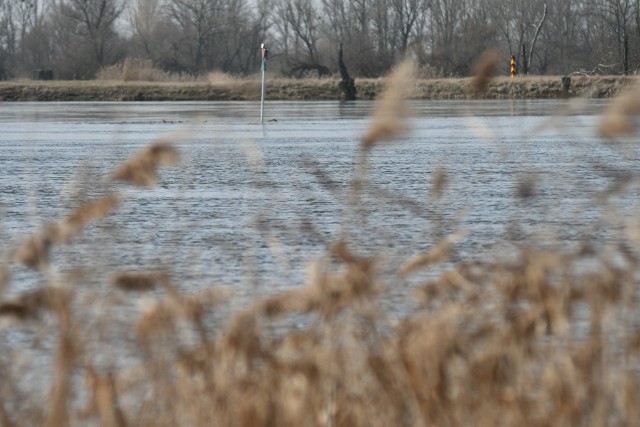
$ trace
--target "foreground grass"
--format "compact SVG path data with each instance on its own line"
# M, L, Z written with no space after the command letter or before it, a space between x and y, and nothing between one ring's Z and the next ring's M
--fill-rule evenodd
M111 81L16 81L0 82L0 100L9 101L207 101L258 100L260 96L260 81L256 79L238 79L231 78L220 81L167 82ZM533 76L535 77L501 78L493 80L482 94L475 94L470 90L471 78L415 80L414 89L410 95L411 99L526 99L557 98L565 96L611 97L635 81L635 77L606 76L588 77L581 76L573 77L569 92L564 94L560 76ZM337 100L341 98L337 79L291 79L269 78L266 95L268 100ZM385 79L356 79L359 99L375 99L385 87Z
M92 264L61 275L52 263L51 250L72 243L84 229L116 212L123 197L136 196L118 191L117 181L144 187L155 185L158 167L177 162L180 156L170 140L156 142L114 168L103 196L83 203L16 246L6 249L1 277L0 320L5 321L2 339L10 339L13 331L33 331L15 353L0 352L0 421L1 425L204 426L457 426L640 425L640 327L637 316L639 292L640 242L636 218L624 218L619 225L624 231L621 241L602 243L589 234L576 249L560 249L516 240L503 242L517 249L513 259L484 262L454 258L457 232L445 237L425 253L417 253L395 266L398 284L424 271L434 272L406 300L418 299L418 307L395 321L380 303L394 283L381 284L378 267L384 248L375 256L362 256L356 244L340 236L312 266L302 287L255 301L212 328L204 318L225 304L226 290L215 288L197 293L183 292L168 271L141 272L111 271L108 282L92 281ZM368 155L403 129L403 102L412 92L410 67L403 66L392 77L357 153L348 209L359 209L359 197L388 197L368 185ZM600 130L611 137L630 130L629 114L637 110L639 98L635 94L616 104L603 119ZM32 349L37 357L49 357L48 375L35 381L46 386L42 393L28 380ZM595 203L603 203L638 179L636 171L617 171L617 183ZM33 270L40 280L37 288L24 292L9 271L19 268ZM100 362L107 351L124 358L124 342L133 346L137 356L124 368ZM430 203L435 203L446 188L446 172L434 170ZM114 328L121 310L132 316L125 329ZM122 347L110 348L109 334L115 330ZM319 179L331 189L331 179L317 170ZM522 198L532 197L523 185Z

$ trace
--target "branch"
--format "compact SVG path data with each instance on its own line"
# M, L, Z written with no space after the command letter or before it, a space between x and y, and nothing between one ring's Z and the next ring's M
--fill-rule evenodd
M533 54L534 52L536 42L543 25L546 19L548 10L546 5L548 4L544 3L544 10L543 15L539 23L536 28L536 31L529 50L528 66L531 68Z
M589 76L593 75L597 73L602 74L604 74L607 68L608 69L613 68L619 66L619 63L616 63L612 64L599 64L595 66L593 70L589 71L583 70L574 71L568 74L569 77L576 75Z

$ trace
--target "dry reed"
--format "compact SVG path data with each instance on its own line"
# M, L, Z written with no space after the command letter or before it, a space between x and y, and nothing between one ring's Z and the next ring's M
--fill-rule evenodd
M142 150L121 165L114 171L113 176L116 180L125 181L140 186L154 186L157 180L157 170L158 166L176 163L179 159L178 151L170 145L169 141L157 141L150 146Z
M126 58L123 62L115 65L105 67L99 70L96 75L96 80L103 81L140 82L193 82L197 80L197 76L189 73L170 73L154 66L153 61L148 59L130 58Z
M372 147L377 143L381 141L388 140L396 136L401 132L405 130L405 119L408 114L407 108L404 101L410 97L415 83L415 72L413 63L410 61L405 61L393 70L388 79L385 90L378 101L373 117L373 124L362 138L361 143L363 148L368 149Z
M498 66L502 58L500 51L489 51L482 55L474 66L472 71L473 77L471 81L471 87L474 92L478 94L484 91L491 80L497 73Z
M229 85L237 83L242 82L242 79L220 71L213 71L207 74L207 80L210 85Z
M67 243L73 237L79 233L90 221L101 219L105 216L117 206L119 202L119 196L112 194L95 201L86 203L73 211L65 218L56 224L47 226L37 234L26 239L22 243L15 252L14 256L14 260L32 268L42 268L47 266L49 262L49 250L54 243Z
M396 279L400 285L406 276L422 281L414 290L419 306L393 321L380 303L389 287L381 283L378 266L385 254L361 256L355 243L342 239L331 245L326 255L311 264L304 286L260 299L235 312L215 327L205 321L206 314L219 308L229 292L218 288L199 293L182 292L168 272L110 272L112 287L83 290L81 286L54 286L47 280L37 289L25 291L6 273L0 308L0 317L18 320L11 328L34 328L54 341L48 345L33 341L40 355L50 356L47 399L31 398L18 378L29 344L15 355L0 353L0 424L8 426L46 425L157 426L411 426L640 425L640 330L637 319L639 250L636 231L632 227L620 242L572 249L549 249L532 242L516 246L513 259L484 262L454 258L455 246L463 231L447 236L426 253L420 253L396 265ZM57 225L49 226L14 249L11 260L37 268L49 262L48 251L53 243L73 243L73 237L90 222L102 219L120 203L122 196L110 195L75 209ZM403 65L395 74L361 143L365 150L405 129L403 99L410 85L411 66ZM135 154L115 170L114 179L147 186L157 181L157 166L177 161L177 151L165 140ZM119 345L133 344L138 354L124 367L116 363L98 366L92 348L107 349L102 335L118 321L113 315L133 301L139 306L119 338ZM436 201L446 189L447 176L442 168L434 172L431 201ZM622 114L635 110L627 106L611 108ZM301 328L293 326L292 317L305 319ZM336 184L319 173L330 189ZM533 197L533 191L524 188L520 194ZM433 273L426 278L417 274L426 270Z
M151 290L164 283L167 283L169 279L167 275L162 273L121 273L116 275L111 279L114 286L122 290L129 291L146 291Z
M637 120L640 113L640 85L636 84L634 87L622 93L606 110L600 123L598 128L599 132L602 137L611 138L618 136L631 135L635 132L637 125Z

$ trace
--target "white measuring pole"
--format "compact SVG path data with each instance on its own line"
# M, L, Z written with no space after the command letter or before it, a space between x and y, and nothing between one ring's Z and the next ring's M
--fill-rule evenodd
M260 115L260 119L261 123L263 123L264 109L265 87L265 70L262 70L262 77L261 94Z
M263 123L264 121L264 109L265 87L265 81L266 67L267 55L268 51L265 47L264 42L261 46L261 54L262 58L261 67L262 74L261 87L261 92L260 115L260 122Z

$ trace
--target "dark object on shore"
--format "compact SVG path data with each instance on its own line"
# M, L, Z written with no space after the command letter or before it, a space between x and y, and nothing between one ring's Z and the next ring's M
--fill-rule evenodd
M343 95L343 100L347 101L356 100L356 92L357 92L354 79L350 77L347 70L343 60L343 46L342 41L339 46L338 58L340 75L342 80L339 84L339 87Z
M571 77L569 76L563 76L562 79L562 95L565 99L569 97L569 93L571 82Z
M38 70L34 70L32 73L32 79L35 80L43 80L47 81L55 79L54 78L53 70L49 70L39 69Z

